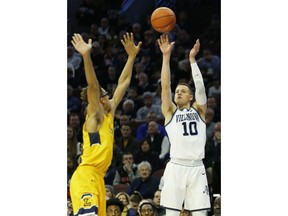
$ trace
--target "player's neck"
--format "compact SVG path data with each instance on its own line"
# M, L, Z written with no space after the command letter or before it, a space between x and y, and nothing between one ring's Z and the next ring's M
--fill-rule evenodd
M179 110L187 109L188 110L192 107L188 104L189 105L185 104L187 105L183 105L181 106L179 105L177 106Z

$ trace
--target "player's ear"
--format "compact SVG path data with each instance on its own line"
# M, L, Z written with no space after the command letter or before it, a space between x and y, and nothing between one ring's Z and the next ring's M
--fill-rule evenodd
M103 105L104 101L104 97L100 97L100 101Z
M194 98L192 94L191 94L189 98L190 101L194 100L192 99Z

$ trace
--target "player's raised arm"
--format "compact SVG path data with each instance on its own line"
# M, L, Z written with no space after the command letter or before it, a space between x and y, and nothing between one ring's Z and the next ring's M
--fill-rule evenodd
M103 120L103 108L100 104L100 88L92 62L90 54L92 46L92 41L93 40L89 39L88 43L85 42L80 34L74 34L71 41L76 50L81 54L83 58L85 74L87 83L88 83L87 94L88 105L87 108L88 120L86 126L87 124L87 131L92 132L94 132L98 130L100 125ZM92 122L96 120L97 124L96 124ZM90 123L91 120L91 125Z
M123 45L128 55L128 58L126 63L118 80L118 84L115 90L113 97L111 101L111 108L112 112L114 112L116 108L121 101L128 87L129 87L132 75L133 65L136 57L140 50L140 49L142 42L140 41L137 46L134 44L134 40L133 33L126 33L121 40L121 42Z
M173 46L175 42L169 43L169 39L167 34L162 34L158 40L158 42L159 46L162 53L163 58L161 72L161 81L162 93L161 91L162 107L161 105L162 112L165 118L165 124L171 119L172 115L176 108L176 106L172 101L171 85L170 64L170 59Z
M202 75L198 66L196 62L195 57L199 51L200 49L200 42L198 38L196 41L196 42L193 47L190 51L189 58L191 66L192 73L192 77L194 82L195 88L195 94L196 106L194 103L195 108L199 111L202 118L205 119L205 115L207 107L207 99L205 91L205 88Z

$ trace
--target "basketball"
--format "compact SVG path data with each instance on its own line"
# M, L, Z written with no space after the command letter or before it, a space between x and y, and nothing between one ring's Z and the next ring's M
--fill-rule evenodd
M170 8L166 7L160 7L156 9L155 9L152 14L151 17L151 24L152 26L157 32L164 33L171 31L175 26L176 24L176 18L175 14Z

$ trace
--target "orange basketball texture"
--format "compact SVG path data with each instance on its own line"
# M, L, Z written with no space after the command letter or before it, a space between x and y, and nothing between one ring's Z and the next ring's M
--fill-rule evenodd
M175 26L176 22L176 18L175 14L170 8L164 7L160 7L156 9L155 9L152 14L151 17L151 24L153 28L157 31L161 33L165 33L171 31Z

